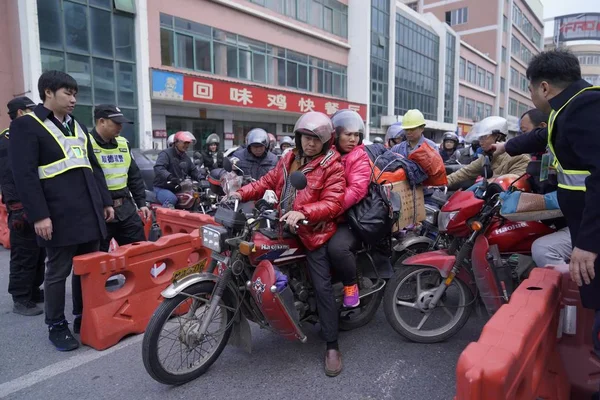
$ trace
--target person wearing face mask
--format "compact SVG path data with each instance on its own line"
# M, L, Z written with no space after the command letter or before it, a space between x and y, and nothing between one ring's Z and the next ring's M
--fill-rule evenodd
M232 156L232 160L238 168L242 170L245 175L257 180L267 174L270 170L274 168L278 161L278 157L269 150L269 137L266 131L260 128L256 128L249 131L246 137L246 146L236 150Z
M100 251L109 252L110 241L114 238L119 246L146 240L144 229L144 224L137 212L137 207L142 212L144 220L151 218L151 211L146 207L145 194L145 185L139 168L130 153L129 143L125 138L120 136L123 124L131 124L132 122L126 118L118 107L108 104L96 106L94 116L97 123L91 134L95 154L106 178L108 188L111 194L115 216L114 220L107 224L108 234L101 243ZM80 320L76 319L74 325L75 334L79 332Z
M71 273L73 257L99 250L100 241L107 235L106 223L114 218L113 202L102 170L95 155L91 140L86 128L72 116L76 104L77 82L69 75L60 71L46 71L38 79L38 91L43 103L35 107L32 112L16 119L11 123L9 157L16 187L29 221L33 222L39 245L46 248L47 258L44 286L45 322L48 326L50 340L59 352L77 349L79 343L70 330L64 313L66 280ZM83 307L80 276L72 274L73 313L76 318L82 315Z
M223 153L219 151L220 139L216 133L212 133L206 140L206 148L201 154L204 167L210 171L214 169L223 167Z
M505 141L508 133L508 123L506 119L498 116L492 116L484 119L474 125L465 139L468 143L478 140L485 154L491 157L491 166L493 173L493 177L509 174L514 174L520 176L525 173L530 159L529 155L521 155L513 157L506 154L498 155L492 155L496 143ZM466 181L475 179L482 174L484 161L484 157L480 156L477 160L455 172L448 176L448 187L454 186Z

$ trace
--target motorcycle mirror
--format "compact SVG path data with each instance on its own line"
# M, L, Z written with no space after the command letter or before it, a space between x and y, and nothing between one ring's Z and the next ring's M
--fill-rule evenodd
M307 181L306 177L303 173L299 171L294 171L290 176L290 182L293 187L298 190L300 190L304 189L307 185Z
M228 157L223 157L223 169L227 172L232 172L233 170L233 165Z

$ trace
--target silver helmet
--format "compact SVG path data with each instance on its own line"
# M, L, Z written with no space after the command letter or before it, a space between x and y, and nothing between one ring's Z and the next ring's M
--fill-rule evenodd
M508 122L505 118L497 116L490 116L473 125L473 126L465 138L465 142L470 143L474 141L479 141L481 137L483 137L492 134L498 134L505 138L508 134Z

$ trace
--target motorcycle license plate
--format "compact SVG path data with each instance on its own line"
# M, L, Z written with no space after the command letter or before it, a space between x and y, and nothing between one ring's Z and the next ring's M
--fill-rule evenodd
M203 271L206 265L206 259L205 259L195 264L179 270L174 272L172 276L172 282L178 281L192 274L199 273Z

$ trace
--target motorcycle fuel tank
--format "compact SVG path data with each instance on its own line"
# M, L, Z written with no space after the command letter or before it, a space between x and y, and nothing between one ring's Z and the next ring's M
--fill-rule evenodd
M302 342L306 342L306 337L299 326L298 315L294 303L293 293L288 285L282 291L278 291L275 285L276 281L276 274L275 269L269 260L263 260L257 266L249 284L250 293L266 319L275 332L290 340L299 340Z
M463 237L470 234L470 230L467 224L467 220L477 215L481 209L484 203L484 201L475 197L475 193L470 191L458 191L449 198L446 204L442 207L441 212L447 213L450 212L457 212L453 219L448 223L447 230L448 233L456 236Z
M497 245L500 253L513 253L530 254L532 245L535 240L541 237L549 234L555 232L553 229L540 222L534 221L522 221L518 222L512 221L506 221L496 220L490 227L486 236L487 236L490 246Z
M268 231L262 230L253 234L254 249L249 257L252 265L256 265L263 260L276 261L287 260L302 257L304 257L304 250L296 237L289 235L280 235L274 230Z

